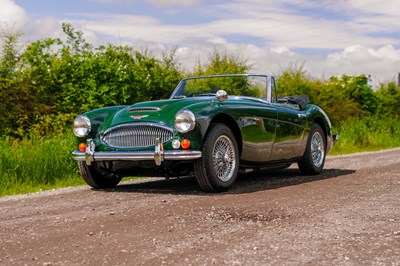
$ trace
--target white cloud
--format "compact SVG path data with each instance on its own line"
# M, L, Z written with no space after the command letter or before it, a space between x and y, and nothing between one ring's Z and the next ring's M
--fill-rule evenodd
M33 40L46 37L62 37L60 26L61 21L72 23L76 29L84 32L87 40L95 44L106 42L131 45L138 49L146 47L156 55L161 55L165 47L178 47L176 54L185 69L192 70L198 59L206 63L210 53L217 49L240 56L255 66L253 72L279 74L281 70L296 63L304 66L310 75L318 77L342 74L370 74L382 82L395 76L400 70L399 29L400 2L396 0L354 0L328 0L316 1L294 0L276 1L254 0L213 1L195 0L146 0L147 3L156 7L152 15L142 15L114 13L66 14L67 18L41 17L34 19L30 18L26 11L11 0L0 0L0 20L23 27L28 39ZM112 5L141 5L139 0L91 0ZM197 23L184 23L179 20L180 9L184 9L186 18L192 15L199 19ZM162 17L174 9L178 10L175 16ZM233 42L229 36L241 36L240 42ZM310 51L306 54L302 54L298 48L305 48ZM330 13L329 16L319 15L318 11ZM194 9L190 6L202 3L201 7ZM342 15L338 19L335 14ZM387 35L379 35L383 31ZM317 54L313 56L311 50Z
M149 3L156 7L163 7L173 5L180 5L187 6L192 5L200 1L196 0L147 0Z
M397 72L400 72L400 50L396 50L393 46L388 45L375 49L359 45L355 45L353 46L347 47L342 51L328 55L325 61L321 62L328 73L337 74L368 74L375 78L376 82L385 82L394 78Z
M24 10L16 4L14 0L0 0L0 25L7 27L19 29L27 24L29 19L28 16Z
M0 30L10 31L13 33L22 33L21 39L25 41L34 41L38 39L43 38L59 37L61 34L60 25L57 19L53 17L45 17L36 20L32 19L26 11L18 5L16 4L14 0L0 0Z
M202 62L207 62L208 57L216 48L241 57L247 60L248 63L253 64L253 73L265 73L278 75L284 70L294 65L303 66L308 75L317 78L328 78L333 75L341 75L345 74L352 75L371 75L375 85L384 82L393 81L400 70L400 51L389 45L374 49L359 45L350 46L336 52L323 57L314 57L301 55L285 47L265 48L260 47L250 44L239 44L224 42L220 41L219 45L214 42L203 42L189 46L179 47L176 54L180 61L187 69L192 70L198 60Z
M188 23L184 24L164 23L161 16L144 16L109 14L93 14L82 17L87 28L93 32L130 39L131 41L144 40L166 44L185 44L187 40L203 38L208 39L212 38L217 39L232 34L245 36L264 40L265 44L271 46L283 46L292 48L325 49L340 49L356 44L375 47L387 45L400 45L400 38L378 35L383 31L389 32L398 31L400 18L395 18L387 13L383 16L368 16L364 13L358 14L372 1L366 1L364 5L357 4L349 5L348 1L341 0L338 5L333 5L333 1L322 1L328 6L335 6L336 12L343 14L346 3L349 10L358 10L353 19L341 19L325 18L317 15L304 13L304 8L308 8L316 12L316 8L326 11L323 5L308 1L293 0L265 3L265 1L255 0L246 1L236 0L237 1L225 2L205 3L203 8L196 9L195 14L207 15L209 19L205 22L194 24ZM196 0L148 0L160 6L164 4L172 5L179 2L183 4L194 4Z
M200 2L203 0L145 0L145 2L146 2L157 8L163 8L167 6L178 6L176 5L183 6L189 6ZM116 5L114 4L131 5L142 1L138 0L90 0L93 2L98 2L102 3Z

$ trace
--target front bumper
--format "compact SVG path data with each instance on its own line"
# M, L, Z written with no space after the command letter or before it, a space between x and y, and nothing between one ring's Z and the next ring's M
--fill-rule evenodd
M119 160L132 161L136 161L155 160L155 153L151 151L131 152L114 152L110 151L106 152L95 152L92 154L88 154L84 152L75 151L71 154L73 158L78 161L86 161L90 165L94 161L115 161ZM164 151L163 156L163 160L191 160L201 158L202 154L201 151L196 151L190 150L192 151Z
M87 164L90 165L95 161L149 161L154 160L155 164L159 166L164 160L168 161L185 160L194 160L202 157L202 152L195 150L184 150L168 151L164 151L162 145L158 139L156 141L155 151L103 151L95 152L95 147L93 142L90 138L87 142L87 147L85 153L77 150L73 151L72 156L74 160L81 161L86 161Z

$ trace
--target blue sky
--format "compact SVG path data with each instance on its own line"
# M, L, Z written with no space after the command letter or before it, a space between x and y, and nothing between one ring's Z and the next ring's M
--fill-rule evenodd
M216 48L242 57L255 66L252 72L279 74L282 70L294 64L303 65L308 74L317 78L327 78L332 75L351 74L370 74L376 83L393 80L400 71L400 0L324 0L320 1L290 0L277 1L267 0L239 0L227 1L191 0L71 0L67 1L25 0L0 0L0 27L12 27L21 29L26 41L49 37L61 37L60 22L71 22L75 28L84 32L87 40L95 44L107 43L131 45L138 49L147 48L155 55L161 55L165 49L177 48L177 59L183 68L190 70L198 59L205 63L209 55Z

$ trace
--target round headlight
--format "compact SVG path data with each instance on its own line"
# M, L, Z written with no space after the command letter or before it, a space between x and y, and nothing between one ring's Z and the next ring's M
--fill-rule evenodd
M80 116L76 117L73 123L73 130L74 134L78 137L83 137L87 136L91 129L91 123L88 117L84 116Z
M195 125L195 117L193 113L191 111L187 110L180 110L175 116L175 128L176 128L178 132L183 133L189 132L190 130L194 129Z

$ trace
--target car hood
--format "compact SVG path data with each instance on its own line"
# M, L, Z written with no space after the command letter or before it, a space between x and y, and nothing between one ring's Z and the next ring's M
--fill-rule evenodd
M109 126L110 127L118 124L130 122L156 122L165 124L171 126L174 124L175 115L179 110L188 108L189 109L194 106L198 105L205 104L211 105L211 97L192 97L194 98L176 99L162 100L156 101L142 102L134 104L130 106L126 107L115 114Z

